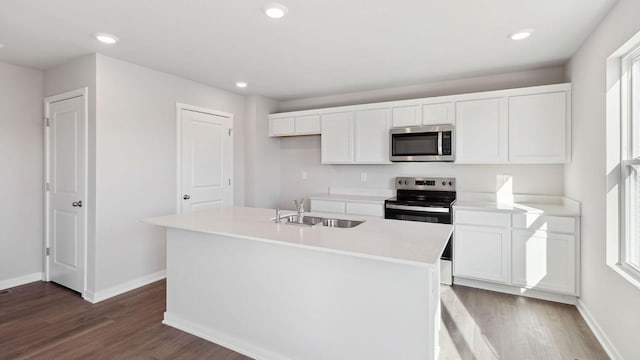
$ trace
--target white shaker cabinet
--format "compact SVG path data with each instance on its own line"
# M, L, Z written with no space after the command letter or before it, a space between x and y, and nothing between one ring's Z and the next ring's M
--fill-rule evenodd
M392 110L392 125L395 129L395 127L403 127L420 126L422 123L422 107L419 105L413 105L411 106L406 106L394 107Z
M454 276L459 276L507 284L510 283L511 269L511 238L509 228L476 226L470 225L456 225L454 235Z
M509 98L509 163L563 163L568 162L570 145L567 134L570 123L569 105L570 101L570 93L566 91L549 93L515 96Z
M295 132L295 118L291 117L286 118L276 118L270 119L269 130L270 136L280 136L293 135Z
M307 116L301 116L295 118L295 135L302 135L319 134L321 130L320 121L320 115L309 115Z
M321 121L321 158L323 164L348 164L354 162L354 112L341 112L343 113L323 114Z
M390 109L375 109L371 110L355 111L355 163L362 164L369 163L373 164L390 163L389 156L389 131L391 127Z
M509 141L507 103L507 98L493 98L489 99L460 101L456 103L456 163L503 163L508 161L508 147Z
M455 124L454 109L453 103L449 102L444 103L440 103L428 104L423 105L422 114L422 125L432 125L451 124Z
M559 234L542 231L513 230L513 284L524 287L568 294L576 294L576 253L575 234Z

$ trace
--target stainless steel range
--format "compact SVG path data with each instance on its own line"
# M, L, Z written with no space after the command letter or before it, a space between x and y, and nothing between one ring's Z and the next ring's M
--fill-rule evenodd
M385 219L391 219L448 224L452 224L453 214L452 207L456 201L455 178L398 177L394 183L397 190L396 197L385 201ZM441 258L441 283L451 285L452 281L452 261L453 235L449 240Z

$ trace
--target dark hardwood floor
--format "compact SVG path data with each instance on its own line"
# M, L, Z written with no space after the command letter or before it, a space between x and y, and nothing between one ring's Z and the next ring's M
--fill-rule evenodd
M161 324L165 305L165 281L160 281L95 305L86 302L76 293L51 283L38 282L11 289L8 294L0 294L0 359L208 359L235 360L248 358L215 344ZM607 359L606 355L574 307L462 287L443 287L442 304L441 359L562 359L575 360Z

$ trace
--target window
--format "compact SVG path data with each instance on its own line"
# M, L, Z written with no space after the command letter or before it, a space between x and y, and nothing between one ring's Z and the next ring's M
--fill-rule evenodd
M620 239L620 265L624 270L637 279L640 279L640 46L622 58L621 78L622 82L621 97L622 133L621 142L621 158L622 184L621 201L623 213L622 228Z

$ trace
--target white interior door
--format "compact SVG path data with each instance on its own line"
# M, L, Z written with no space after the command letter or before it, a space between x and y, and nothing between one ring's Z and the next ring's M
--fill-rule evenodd
M84 291L84 278L86 223L86 142L85 96L79 96L74 98L48 103L47 154L48 160L47 177L48 187L47 224L49 256L46 257L49 271L47 279L79 292Z
M181 202L180 211L185 212L190 212L207 209L224 207L233 205L233 135L232 130L233 120L228 116L223 116L182 109L180 113L181 121L181 143L179 156L181 160L180 172L181 186Z

